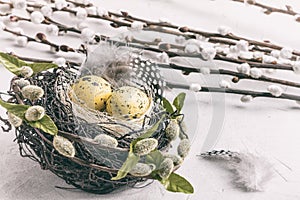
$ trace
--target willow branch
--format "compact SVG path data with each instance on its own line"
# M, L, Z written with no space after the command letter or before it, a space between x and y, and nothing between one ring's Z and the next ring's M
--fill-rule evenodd
M210 69L210 74L214 74L227 75L234 76L233 80L236 84L239 80L246 79L257 81L261 81L280 84L287 86L295 87L300 88L300 84L295 82L279 79L272 78L267 76L263 75L257 79L253 78L249 75L233 71L224 69ZM157 67L168 69L173 69L178 70L183 72L183 74L187 75L191 73L201 73L201 69L186 66L178 65L173 63L167 64L163 64L159 63ZM14 54L17 58L27 61L34 62L43 62L50 63L53 61L43 59L31 58L19 56ZM71 65L76 66L80 66L80 63L73 62L69 61L66 61Z
M300 101L300 96L291 94L284 93L278 97L276 97L271 94L267 92L262 92L246 90L229 88L222 88L201 86L201 89L197 92L205 92L220 93L224 93L242 95L249 95L253 97L253 98L260 97L270 98L281 99L291 100L296 101ZM167 85L168 87L173 88L186 89L187 91L190 87L189 85L185 85L181 84L168 82Z
M263 75L258 78L254 78L249 75L242 73L236 72L231 70L223 69L210 69L210 74L214 74L225 75L233 76L235 77L231 80L235 83L237 83L239 80L246 79L257 81L267 82L280 84L282 85L289 86L293 87L300 88L300 83L274 78L273 78ZM201 73L201 71L199 68L195 68L186 66L179 65L172 63L168 64L158 64L158 65L160 68L171 69L179 70L183 72L183 74L187 75L191 73Z
M89 14L88 17L100 19L112 22L112 26L116 28L122 26L130 27L133 20L134 21L138 21L142 22L146 24L144 30L160 32L176 35L181 35L187 37L191 37L196 38L196 35L187 35L187 33L191 33L201 35L208 38L208 41L214 43L219 43L223 44L232 45L236 44L236 40L243 40L248 41L249 45L254 45L254 50L270 53L272 49L281 50L283 47L266 42L261 42L237 36L231 33L224 36L220 34L196 30L186 27L182 27L165 22L155 22L131 16L127 12L123 12L120 14L112 12L108 12L108 16L102 16ZM49 22L58 25L60 30L76 32L77 33L81 33L81 31L73 27L69 27L63 26L61 24L54 21L50 19L46 18L44 23L49 24ZM68 8L64 8L61 10L59 10L53 7L53 11L63 11L69 13L76 14L76 11ZM122 18L126 20L126 22L110 17L112 16ZM27 5L36 8L41 8L41 5L33 5L29 4ZM294 50L293 53L295 55L300 55L300 53ZM168 56L174 57L174 54L170 53L169 52ZM257 65L254 67L265 67L262 65ZM286 67L278 66L278 69L282 69ZM164 28L168 28L177 29L173 31L169 29ZM272 48L271 49L260 48L262 47ZM195 55L190 56L193 57L200 57ZM266 66L266 68L270 68L270 66ZM219 59L223 59L221 56Z
M198 30L184 26L180 26L165 22L156 22L136 17L129 15L128 13L124 14L120 14L112 12L109 12L110 15L113 15L117 17L121 17L125 19L128 19L142 22L146 24L146 28L145 29L154 31L158 31L161 30L162 32L166 30L167 29L158 29L157 27L176 29L177 32L186 33L191 33L200 35L209 38L213 37L216 41L217 38L225 38L239 41L240 40L244 40L248 42L251 45L259 46L279 50L283 48L282 46L277 45L267 42L263 42L257 41L243 37L238 36L233 34L234 33L230 33L226 35L222 35L217 33L210 32ZM293 52L294 55L300 56L300 52L295 50ZM173 33L165 31L167 32L165 33L172 34L174 34ZM225 40L223 40L218 41L221 42ZM196 38L196 36L193 37Z
M260 68L273 69L284 70L288 70L292 71L293 69L293 67L289 65L280 64L264 63L263 63L252 61L247 60L243 59L239 59L227 57L223 55L219 54L216 54L215 58L213 59L217 60L229 62L240 64L244 63L248 63L250 66L251 67Z
M259 7L266 10L263 12L266 14L276 13L274 12L290 15L294 16L300 13L295 12L292 8L293 7L286 5L286 9L282 9L269 6L265 4L260 3L252 0L247 0L246 3L247 3L254 6ZM232 0L232 1L241 3L245 3L245 1L243 0Z
M66 52L72 52L85 53L85 50L83 49L75 49L70 47L66 45L59 45L54 43L47 40L45 35L43 33L39 33L36 35L37 39L21 33L19 32L14 31L9 29L5 27L4 29L3 27L3 31L13 34L13 35L26 37L28 42L33 42L47 45L53 48L56 52L60 50Z
M186 26L182 26L176 25L166 22L157 22L144 19L133 16L126 12L122 12L121 14L109 11L107 16L103 16L88 14L88 17L100 19L112 22L111 25L116 28L121 26L130 27L133 21L139 21L145 23L144 30L149 30L158 31L157 27L172 29L175 29L175 32L169 32L169 34L180 33L185 33L183 34L189 33L200 35L209 38L213 37L212 40L216 42L220 38L225 38L233 40L245 40L251 45L259 46L279 50L283 48L282 46L276 45L269 42L265 42L257 41L243 37L238 36L231 33L223 35L216 33L198 30ZM76 11L68 8L64 8L61 10L59 10L53 7L53 11L65 11L76 15ZM43 5L29 4L27 5L36 8L41 8ZM293 54L299 56L300 56L300 52L294 49ZM0 1L1 4L7 4L11 5L11 3ZM220 43L225 41L223 40L219 40ZM196 38L196 35L194 35L191 37ZM125 19L122 21L119 19ZM227 44L230 41L226 41ZM261 4L256 3L260 6ZM280 8L276 10L281 10ZM85 5L79 5L84 6ZM288 11L291 12L293 11Z
M156 45L159 43L152 41L154 42L149 42L140 40L133 38L131 38L127 41L131 42L131 47L139 48L141 49L148 50L161 53L164 52L170 57L174 57L179 56L183 57L198 58L204 60L202 54L200 53L191 53L177 52L171 51L169 50L173 48L182 51L184 50L184 46L177 45L166 43L163 44L165 45L161 45L160 44L161 48L151 47L148 45ZM292 71L293 67L289 65L280 64L268 63L263 63L257 60L252 59L248 59L234 58L227 57L221 53L217 53L213 59L227 62L240 64L245 63L249 63L250 67L263 68L271 69L286 70ZM127 43L120 42L111 40L108 38L103 37L103 40L106 40L115 44L118 44L124 47ZM132 45L132 43L137 43L141 45L146 45L146 47L142 46Z
M53 63L53 61L44 59L36 58L26 57L14 54L15 53L10 53L10 55L12 55L19 59L30 62L43 63ZM73 66L77 67L81 65L81 63L74 62L70 61L66 61L66 63L72 66Z
M83 7L84 8L93 6L94 5L90 2L89 2L86 4L78 2L71 0L67 0L65 1L73 4L78 7Z

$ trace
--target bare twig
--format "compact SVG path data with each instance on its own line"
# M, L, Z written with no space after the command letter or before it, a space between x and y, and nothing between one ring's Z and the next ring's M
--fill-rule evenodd
M292 7L287 5L286 6L287 9L282 9L269 6L252 0L248 0L246 3L248 2L248 4L259 7L266 10L263 12L266 14L276 13L274 12L285 14L294 16L298 14L300 14L294 11L293 11ZM243 3L246 1L242 0L233 0L231 1Z

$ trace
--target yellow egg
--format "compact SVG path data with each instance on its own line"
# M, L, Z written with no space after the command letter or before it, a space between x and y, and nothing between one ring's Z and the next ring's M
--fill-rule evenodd
M148 110L150 108L151 100L144 91L141 90L137 88L129 86L123 86L123 87L116 89L118 90L113 91L111 96L108 100L107 102L106 111L113 116L124 119L135 119L139 118L145 114Z
M100 110L104 110L106 106L107 99L111 96L112 92L111 86L107 81L100 77L91 75L90 76L86 76L82 77L75 82L72 86L72 90L70 96L71 100L77 103L83 104L92 109Z

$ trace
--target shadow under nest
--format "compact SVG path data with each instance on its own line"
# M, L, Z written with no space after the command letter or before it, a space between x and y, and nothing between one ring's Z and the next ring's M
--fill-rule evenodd
M39 86L43 88L45 93L44 98L39 99L35 104L43 106L46 110L46 114L50 116L56 125L60 133L68 133L68 135L62 135L72 141L76 151L75 158L67 158L57 152L52 145L53 136L50 135L38 129L33 128L25 123L16 129L16 141L19 146L20 153L22 157L27 157L39 163L42 169L49 170L66 181L66 183L85 191L100 194L104 194L123 189L127 187L134 187L138 183L146 182L147 178L136 177L128 175L124 178L114 182L110 179L116 175L118 170L126 159L128 154L130 143L134 138L130 137L130 133L122 137L116 138L119 144L117 149L124 149L119 151L112 148L99 147L80 140L80 138L93 138L100 133L104 133L112 136L110 131L98 124L92 124L85 120L77 117L74 114L71 101L66 98L69 86L76 80L78 69L70 66L62 68L62 67L40 73L30 78L31 84ZM167 151L170 147L170 142L165 136L164 130L168 122L167 118L160 123L159 127L152 137L157 139L159 144L157 148L162 151ZM154 119L149 119L147 123L153 124L161 118L161 112L154 121L149 122ZM10 101L15 102L18 100L13 97ZM30 102L24 100L24 103L30 105Z

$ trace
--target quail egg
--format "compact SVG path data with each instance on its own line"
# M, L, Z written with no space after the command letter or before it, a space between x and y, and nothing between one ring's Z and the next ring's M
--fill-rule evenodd
M107 100L111 95L112 93L112 89L110 83L109 83L104 79L98 76L91 75L82 77L75 82L72 86L72 90L70 94L70 96L71 100L77 103L83 104L92 109L100 110L101 111L105 109Z
M149 109L151 104L151 100L144 91L141 90L137 88L130 86L123 86L114 91L113 91L111 96L108 100L107 102L106 111L112 116L127 120L137 119L143 116Z

